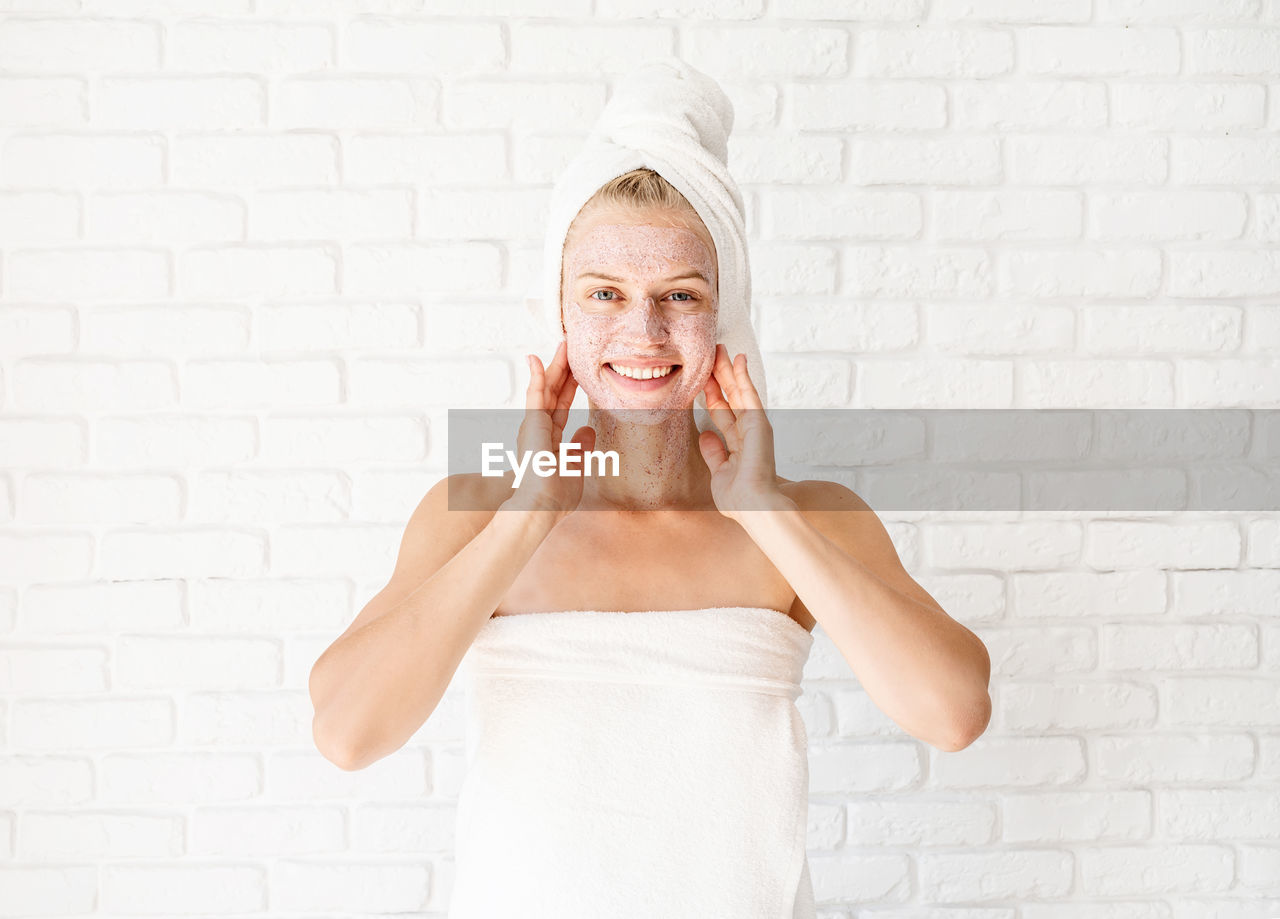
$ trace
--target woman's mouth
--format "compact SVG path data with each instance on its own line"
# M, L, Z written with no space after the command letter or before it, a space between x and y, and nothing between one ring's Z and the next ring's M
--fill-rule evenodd
M681 365L676 364L654 367L634 367L621 362L604 364L607 375L621 388L630 391L647 391L660 389L669 384L672 379L681 370Z

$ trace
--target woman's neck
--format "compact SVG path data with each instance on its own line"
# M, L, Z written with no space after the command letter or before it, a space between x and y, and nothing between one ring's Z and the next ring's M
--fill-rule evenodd
M580 508L587 510L691 510L714 509L710 486L710 473L698 447L699 432L691 410L602 410L592 406L589 412L588 423L596 432L595 451L615 450L619 457L619 476L593 476L585 478Z

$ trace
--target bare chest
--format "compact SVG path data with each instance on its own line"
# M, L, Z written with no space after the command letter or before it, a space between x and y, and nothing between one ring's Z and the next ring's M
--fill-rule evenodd
M766 607L789 613L796 593L746 533L736 523L711 512L692 512L678 524L622 523L603 513L584 513L566 518L546 538L504 596L493 615L580 610L629 611L692 609L735 606ZM812 623L800 622L808 630Z

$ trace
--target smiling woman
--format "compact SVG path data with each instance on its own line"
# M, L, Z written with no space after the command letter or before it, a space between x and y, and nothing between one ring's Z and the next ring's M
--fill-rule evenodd
M590 415L573 439L622 457L620 474L609 478L528 480L508 493L517 506L555 508L554 524L516 575L468 653L468 776L459 799L457 867L450 919L528 912L531 888L537 916L721 915L812 919L813 900L805 847L805 732L794 700L812 639L813 617L795 609L796 593L746 533L738 513L781 493L772 460L755 440L746 450L730 414L718 422L734 456L713 430L698 430L694 402L742 411L762 403L744 368L740 381L724 340L758 355L750 323L739 193L730 183L718 200L736 219L719 218L721 247L699 208L656 168L645 165L610 176L576 210L563 230L552 219L547 242L557 280L554 321L562 338L548 366L533 356L525 423L553 447L577 388L586 394ZM690 68L677 70L677 81L713 97L731 124L731 111L715 83ZM662 86L671 74L635 74L626 88ZM725 314L722 251L731 252L729 312ZM560 205L575 195L573 168L557 190Z
M628 206L605 195L588 203L570 229L564 249L561 322L568 344L569 364L575 379L594 405L604 408L641 407L675 409L691 404L707 381L714 357L718 316L715 249L704 224L686 201L680 209ZM607 187L637 188L640 201L659 196L642 193L651 186L663 186L678 197L679 193L652 170L631 171ZM634 393L659 393L638 404L630 398Z
M431 489L408 526L393 579L315 666L317 743L346 768L360 768L396 750L427 720L459 667L467 672L467 773L459 795L450 919L731 916L741 919L815 919L807 855L807 735L795 700L819 619L875 700L898 722L943 749L959 749L980 732L989 711L985 650L904 572L875 514L813 514L814 503L869 511L851 492L830 482L790 482L777 475L760 358L750 320L750 284L741 196L725 165L733 109L715 81L676 59L636 71L619 85L585 149L554 189L547 243L546 318L559 343L549 364L532 354L517 453L553 456L562 446L570 407L579 386L588 398L588 421L570 440L583 450L617 454L618 475L453 476ZM448 511L452 489L465 491L467 511ZM694 414L700 398L710 417L705 429Z

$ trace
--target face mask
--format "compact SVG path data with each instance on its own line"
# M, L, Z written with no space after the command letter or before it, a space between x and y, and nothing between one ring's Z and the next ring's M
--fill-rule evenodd
M682 227L640 224L598 222L584 229L565 250L562 308L570 367L579 385L594 406L610 409L688 409L705 385L714 363L718 309L714 251L696 232ZM633 381L610 367L638 368L656 364L675 367L665 377ZM696 271L708 279L705 283L694 278L666 279ZM620 280L578 276L583 272L600 273Z

